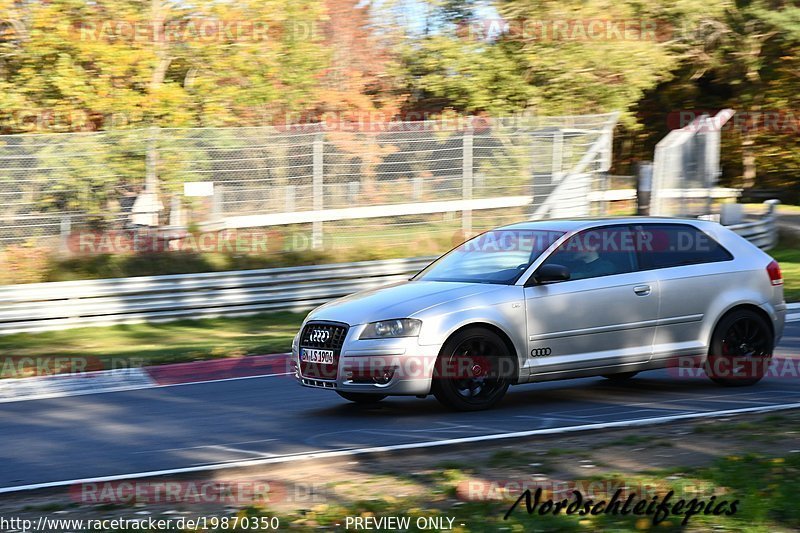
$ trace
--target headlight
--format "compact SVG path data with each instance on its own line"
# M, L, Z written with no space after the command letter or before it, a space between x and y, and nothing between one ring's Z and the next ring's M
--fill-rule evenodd
M418 336L421 326L421 321L416 319L394 319L390 320L374 322L368 324L360 336L359 339L373 339Z

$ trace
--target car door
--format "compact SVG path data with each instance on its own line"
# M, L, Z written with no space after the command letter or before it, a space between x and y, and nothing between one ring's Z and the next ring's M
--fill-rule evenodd
M571 278L566 281L541 284L526 283L525 298L528 341L528 366L531 373L546 373L649 361L651 357L659 306L659 285L654 271L639 271L634 230L628 225L613 225L584 230L569 238L541 264L560 264L570 269Z
M639 249L639 261L641 270L649 270L658 277L661 292L659 318L654 344L653 360L663 360L684 355L697 355L706 353L708 340L703 335L703 321L710 305L721 288L730 283L730 270L726 263L734 257L711 237L692 225L675 223L646 223L633 226L640 240L649 244Z

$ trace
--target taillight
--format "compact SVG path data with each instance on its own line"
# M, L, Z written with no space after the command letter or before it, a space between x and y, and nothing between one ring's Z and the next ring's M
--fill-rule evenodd
M774 261L770 262L766 268L768 274L772 285L775 286L783 284L783 280L781 272L780 267L777 261L773 260Z

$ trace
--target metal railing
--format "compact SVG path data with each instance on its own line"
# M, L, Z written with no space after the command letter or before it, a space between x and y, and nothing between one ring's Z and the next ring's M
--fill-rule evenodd
M748 240L763 250L769 250L777 244L779 234L778 230L776 208L781 203L777 200L768 200L763 203L766 205L766 211L756 219L733 225L727 227Z
M179 319L242 315L276 311L298 311L307 310L337 297L407 279L430 263L433 258L424 257L298 267L209 273L123 278L32 284L0 287L0 334L6 334L126 323L170 321Z

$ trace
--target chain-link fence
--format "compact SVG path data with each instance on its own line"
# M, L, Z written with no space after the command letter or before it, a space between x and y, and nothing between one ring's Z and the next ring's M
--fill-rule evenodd
M119 226L127 222L130 209L138 194L144 189L146 144L143 131L121 131L115 132L94 133L0 136L0 244L58 235L75 226Z
M422 122L402 122L361 127L326 124L244 128L146 129L97 133L0 136L0 244L52 237L86 229L99 231L148 226L174 232L185 228L211 231L250 227L268 227L302 236L309 246L365 242L381 237L390 242L413 242L422 237L451 236L533 217L591 215L589 192L602 186L601 174L608 169L615 114L567 117L467 118Z

